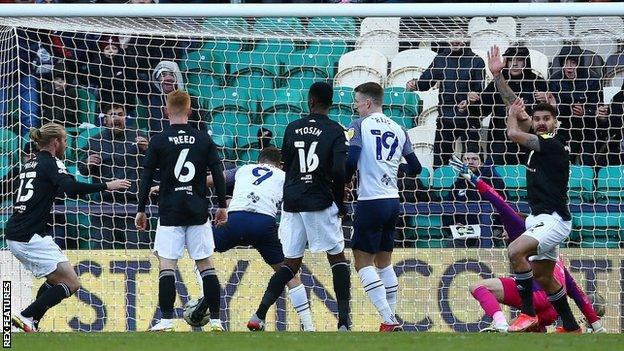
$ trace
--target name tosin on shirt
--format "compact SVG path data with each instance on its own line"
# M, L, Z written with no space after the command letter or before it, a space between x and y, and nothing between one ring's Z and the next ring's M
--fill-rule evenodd
M322 130L318 129L320 128L312 127L305 127L301 128L295 129L295 133L298 134L302 135L306 134L310 134L314 135L319 136L322 134Z

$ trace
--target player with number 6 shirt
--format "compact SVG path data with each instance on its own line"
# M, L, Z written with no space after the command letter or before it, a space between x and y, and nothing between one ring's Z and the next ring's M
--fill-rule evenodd
M187 123L190 106L190 96L185 91L175 90L167 95L167 106L170 124L169 128L151 138L144 162L144 168L140 183L137 213L135 221L137 229L145 230L147 226L146 206L155 171L160 170L159 220L153 250L159 261L159 305L162 316L160 321L151 327L150 331L167 331L173 329L173 307L176 293L175 284L175 272L177 265L177 260L183 257L185 246L196 265L202 279L204 296L190 318L193 323L199 325L208 309L210 313L210 329L214 331L223 330L220 320L220 286L211 257L214 251L214 239L208 216L210 208L206 183L207 171L211 172L215 185L219 206L217 210L215 220L217 224L225 223L227 219L226 187L221 164L216 146L209 135L193 128Z

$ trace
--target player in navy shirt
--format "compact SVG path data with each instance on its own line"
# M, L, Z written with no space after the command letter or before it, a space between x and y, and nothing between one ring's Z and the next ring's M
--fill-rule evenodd
M525 220L526 231L508 246L508 254L520 295L522 299L521 314L508 328L508 332L519 332L531 330L539 323L534 306L532 293L533 277L548 295L548 299L562 319L564 332L580 332L580 328L571 311L564 288L555 278L553 273L559 255L558 247L571 233L571 218L567 206L568 199L567 195L569 171L569 150L556 135L557 119L557 109L548 103L539 103L532 107L531 117L526 113L523 100L517 98L506 82L501 73L505 65L497 46L493 46L488 55L488 66L494 77L494 81L504 100L513 102L509 107L507 121L507 135L509 139L527 149L527 191L531 213Z
M196 265L202 278L204 297L190 317L193 326L198 326L208 308L210 312L210 329L216 331L223 330L220 320L220 286L211 257L214 251L213 233L207 217L210 209L206 183L207 171L210 170L213 177L219 204L215 219L218 225L227 221L225 179L216 146L208 134L191 127L187 122L190 108L190 97L185 91L177 90L167 94L167 105L170 127L151 138L144 162L144 169L140 183L137 214L135 221L137 229L145 230L147 223L145 210L155 170L160 169L159 221L154 246L154 253L158 256L160 269L159 282L159 304L162 315L161 320L150 328L151 331L164 331L173 329L173 307L175 299L175 271L178 259L182 258L185 246Z
M12 324L26 332L36 332L38 323L46 311L77 291L80 286L79 279L66 257L50 235L46 227L54 201L58 194L70 196L100 192L106 190L126 190L131 184L126 180L115 180L105 183L90 184L77 182L67 171L63 163L59 158L63 157L67 144L67 136L63 126L53 123L47 123L39 129L31 129L30 136L40 151L24 165L19 175L20 181L13 208L13 214L6 223L5 236L10 251L24 266L38 278L47 278L39 289L35 301L23 311L12 317Z
M284 202L279 231L285 258L284 265L271 277L259 308L246 325L249 330L264 330L266 314L269 308L281 294L285 286L299 271L306 246L313 252L326 252L332 270L334 286L338 307L338 329L349 330L350 271L344 252L344 240L340 216L345 213L343 203L345 180L346 141L343 126L327 118L329 108L332 104L333 90L329 84L317 82L310 87L308 95L308 105L310 109L310 115L292 122L287 126L284 137L282 155L286 174L283 195Z

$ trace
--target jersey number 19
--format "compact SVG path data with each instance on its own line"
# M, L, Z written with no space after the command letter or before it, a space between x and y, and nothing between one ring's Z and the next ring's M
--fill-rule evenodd
M384 149L390 149L388 155L386 159L387 161L391 160L395 153L398 146L399 140L393 132L387 131L382 134L381 130L375 129L371 129L371 135L375 136L376 144L376 160L383 160L382 151Z

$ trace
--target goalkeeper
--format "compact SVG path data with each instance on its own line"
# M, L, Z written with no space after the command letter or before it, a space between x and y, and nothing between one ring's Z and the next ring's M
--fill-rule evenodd
M494 319L493 327L487 330L491 331L506 332L509 325L505 316L502 312L499 303L516 308L520 308L522 302L514 278L510 277L483 279L470 287L470 291L473 296L480 304L486 314ZM514 211L492 187L473 174L469 167L454 155L449 164L464 178L479 191L483 199L489 201L501 216L502 223L510 242L519 237L525 230L524 216ZM565 266L560 256L555 265L554 276L564 288L569 296L573 299L583 314L592 331L596 333L602 333L607 332L595 310L601 310L601 317L604 313L604 308L594 307L589 298L578 285ZM547 295L538 284L533 284L533 293L534 305L539 321L538 326L532 331L545 332L547 326L555 322L558 316L556 311L547 299ZM600 294L592 297L593 301L603 300Z

